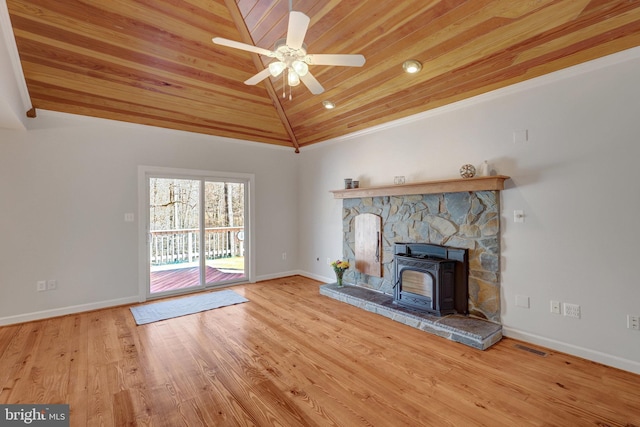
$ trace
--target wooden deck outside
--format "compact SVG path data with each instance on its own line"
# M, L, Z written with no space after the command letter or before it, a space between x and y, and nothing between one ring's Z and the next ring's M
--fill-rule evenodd
M199 285L199 267L188 267L186 268L178 268L169 270L153 271L150 274L150 285L151 293L155 293L192 287ZM212 283L243 278L244 272L236 273L232 273L214 268L210 266L206 266L206 283Z

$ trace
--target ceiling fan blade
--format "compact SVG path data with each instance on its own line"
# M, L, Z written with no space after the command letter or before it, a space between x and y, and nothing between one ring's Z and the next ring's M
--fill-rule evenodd
M265 79L270 76L270 72L269 68L265 68L260 72L248 79L244 82L246 85L255 85L259 83Z
M273 52L266 49L243 43L223 38L217 37L212 38L213 43L229 47L243 50L271 57L275 56Z
M365 56L358 54L310 54L305 57L305 61L310 65L320 65L343 66L362 67L366 61Z
M324 88L310 72L305 75L300 77L300 79L303 83L310 91L314 95L320 94L324 92Z
M286 45L292 49L296 50L302 48L304 40L309 24L310 18L302 12L297 11L291 11L289 15L288 29L287 32Z

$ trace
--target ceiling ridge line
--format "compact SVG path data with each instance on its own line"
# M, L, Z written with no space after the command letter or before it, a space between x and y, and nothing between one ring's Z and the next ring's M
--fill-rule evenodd
M279 117L287 133L291 139L291 141L296 153L300 153L300 146L294 131L282 106L279 98L270 80L266 79L264 83L268 94L271 99ZM253 40L236 3L234 0L225 0L225 3L240 34L241 39L246 43L254 44ZM258 54L251 53L251 56L257 71L263 70L263 65Z

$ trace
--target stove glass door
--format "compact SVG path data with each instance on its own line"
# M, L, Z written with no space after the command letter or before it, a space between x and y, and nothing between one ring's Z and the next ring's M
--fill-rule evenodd
M409 269L403 269L401 275L402 292L408 292L427 297L433 301L433 297L434 280L432 276L427 273Z

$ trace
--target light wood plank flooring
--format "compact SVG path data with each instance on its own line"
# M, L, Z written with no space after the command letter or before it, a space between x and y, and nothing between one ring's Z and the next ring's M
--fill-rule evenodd
M440 338L318 294L318 281L296 276L287 278L231 287L251 302L137 327L126 306L0 328L0 403L70 403L72 426L359 426L640 426L640 376L548 350L546 358L517 348L518 342L507 338L484 352Z

